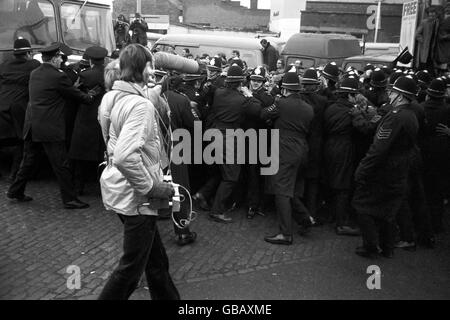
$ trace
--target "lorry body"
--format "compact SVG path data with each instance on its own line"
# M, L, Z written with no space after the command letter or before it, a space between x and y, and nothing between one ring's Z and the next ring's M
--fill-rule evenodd
M73 56L69 57L69 62L78 61L87 47L94 46L100 46L105 47L110 55L115 49L115 42L112 21L112 0L0 0L0 64L12 54L14 41L20 36L29 40L34 51L58 41L64 43L73 50Z

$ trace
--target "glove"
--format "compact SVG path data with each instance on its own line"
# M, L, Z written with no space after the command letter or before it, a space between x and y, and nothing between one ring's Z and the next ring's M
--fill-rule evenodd
M156 182L148 194L148 198L150 199L155 198L164 199L168 199L172 197L175 193L175 191L171 183L160 182Z

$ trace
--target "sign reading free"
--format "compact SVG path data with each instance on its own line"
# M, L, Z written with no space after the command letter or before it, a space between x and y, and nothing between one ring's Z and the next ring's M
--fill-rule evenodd
M417 26L418 6L418 0L413 1L407 2L403 4L402 19L400 37L400 41L399 41L401 49L408 47L410 53L414 53L415 38L415 34Z

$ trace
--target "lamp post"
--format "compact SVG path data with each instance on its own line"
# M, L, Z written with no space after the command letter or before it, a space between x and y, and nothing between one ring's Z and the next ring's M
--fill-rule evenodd
M374 39L374 43L378 42L377 41L378 34L378 30L380 27L381 9L381 0L377 0L378 4L376 18L376 22Z
M137 13L141 13L141 1L143 0L136 0L136 11Z

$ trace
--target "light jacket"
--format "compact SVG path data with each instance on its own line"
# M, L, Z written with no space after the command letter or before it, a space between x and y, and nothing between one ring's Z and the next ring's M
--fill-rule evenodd
M157 215L157 211L149 208L142 204L148 202L147 195L152 188L154 182L161 181L163 177L160 162L161 147L158 126L155 113L155 108L146 95L143 89L136 84L123 81L115 81L112 89L103 98L99 110L99 120L107 147L108 163L101 176L100 181L103 202L106 209L125 215Z

